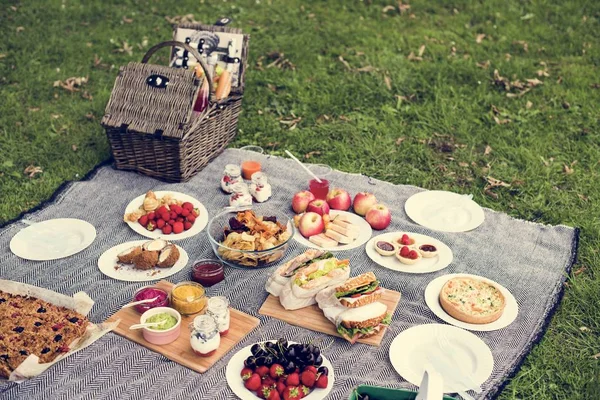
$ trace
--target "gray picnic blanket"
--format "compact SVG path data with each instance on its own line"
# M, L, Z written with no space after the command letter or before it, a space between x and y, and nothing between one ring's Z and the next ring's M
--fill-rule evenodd
M353 387L363 384L391 387L415 388L394 371L389 359L389 345L401 331L416 325L441 321L427 307L424 300L424 289L433 278L450 273L470 273L484 276L503 284L515 296L520 308L518 317L511 325L498 331L477 334L491 349L495 360L492 375L484 384L480 399L494 398L509 378L515 373L532 347L541 336L561 297L564 280L576 258L578 230L565 226L548 226L515 219L505 214L486 209L484 223L474 231L465 233L443 233L429 230L412 222L404 212L405 199L424 189L412 186L390 184L364 176L334 171L329 178L333 185L345 188L353 194L359 191L370 191L392 210L393 220L387 231L408 231L430 235L447 244L455 254L452 264L444 270L420 275L399 273L379 266L368 258L363 247L338 253L338 257L349 258L353 275L373 270L384 287L402 292L402 298L380 348L359 344L352 345L339 338L324 353L334 366L335 383L329 399L347 399ZM0 382L0 399L227 399L235 397L226 383L225 371L228 361L237 350L258 341L283 337L298 341L308 341L326 335L289 325L276 319L259 315L258 310L268 295L262 287L273 269L239 270L226 267L226 281L208 289L208 295L226 295L236 309L260 318L261 325L204 374L199 374L111 332L89 347L61 361L40 376L21 384ZM65 259L45 262L24 261L9 251L10 239L25 225L18 220L0 229L0 277L51 289L69 295L79 291L87 292L96 302L90 314L91 321L102 322L130 300L135 290L147 284L117 281L102 275L96 261L105 250L123 242L142 239L123 222L124 209L131 200L151 189L179 191L194 196L206 206L211 217L228 204L228 198L219 190L219 180L226 164L237 163L256 154L229 148L188 183L168 184L138 174L116 170L110 166L101 166L86 180L69 184L45 206L23 217L34 222L63 217L80 218L93 224L97 231L97 238L86 250ZM274 190L273 197L257 209L266 213L271 209L287 210L291 214L290 202L294 193L307 187L307 178L292 160L274 157L262 158L263 170L268 174ZM205 230L196 236L178 242L190 255L190 265L169 279L173 282L188 280L193 259L213 256ZM292 241L286 260L304 251L302 246Z

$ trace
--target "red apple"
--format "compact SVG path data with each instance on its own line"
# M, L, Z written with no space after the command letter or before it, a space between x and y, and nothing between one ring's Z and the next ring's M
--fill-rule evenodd
M377 200L375 196L371 193L365 192L357 193L354 199L353 206L354 212L359 215L364 216L371 207L377 204Z
M306 209L307 212L313 212L318 214L322 216L325 215L329 214L330 208L328 204L325 200L317 199L309 203Z
M343 189L339 188L333 188L328 194L326 198L328 204L331 209L346 211L350 208L352 200L348 192Z
M322 233L324 229L324 222L322 216L314 212L306 212L300 219L298 228L300 232L304 237L308 238L308 237Z
M390 225L391 221L391 213L388 207L382 204L376 204L369 209L366 214L365 218L372 228L378 230L382 230L386 228Z
M311 201L315 200L315 196L309 191L305 190L299 192L294 195L292 202L292 208L296 214L305 212L308 205Z

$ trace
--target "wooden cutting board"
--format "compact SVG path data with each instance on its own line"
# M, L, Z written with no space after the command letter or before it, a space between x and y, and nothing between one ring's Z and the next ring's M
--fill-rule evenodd
M342 337L337 333L336 326L325 317L322 311L316 304L301 309L290 311L285 309L280 303L279 298L270 294L259 310L259 314L273 317L281 320L293 325L339 337ZM400 292L386 289L384 293L379 301L387 305L390 315L394 314L401 296ZM359 339L358 342L379 347L387 328L383 328L379 333L371 337L364 339Z
M182 316L181 330L179 338L170 344L162 345L151 344L143 338L141 329L135 330L128 329L131 325L139 323L140 315L134 307L119 310L106 321L109 322L120 318L121 322L114 330L114 332L147 348L163 355L171 360L200 373L204 373L247 335L259 325L259 319L234 309L230 307L230 330L226 336L221 337L221 343L215 354L209 357L199 357L193 351L190 345L190 334L188 326L198 314L187 316ZM162 280L153 285L169 292L174 284L173 283Z

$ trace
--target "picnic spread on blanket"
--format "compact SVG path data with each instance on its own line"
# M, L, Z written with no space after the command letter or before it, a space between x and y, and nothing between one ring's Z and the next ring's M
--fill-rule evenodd
M120 70L102 122L113 150L114 166L99 166L88 179L69 184L44 206L1 228L0 299L0 377L2 398L86 397L99 398L193 398L340 399L416 398L441 399L446 394L458 394L463 398L494 399L543 333L561 298L564 281L577 255L578 230L567 226L550 226L519 220L482 207L469 195L394 184L316 164L303 164L288 151L289 158L272 156L256 146L240 149L225 149L235 135L243 95L249 37L222 24L218 25L183 24L176 27L172 40L151 47L141 63L131 63ZM162 47L171 47L170 66L149 65L148 59Z

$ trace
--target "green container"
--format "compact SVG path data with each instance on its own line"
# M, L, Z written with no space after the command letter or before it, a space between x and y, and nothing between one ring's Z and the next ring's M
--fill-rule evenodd
M360 385L349 395L349 400L358 400L358 394L367 395L374 400L413 400L417 397L417 392L411 390L379 387L366 385ZM444 396L442 400L456 400L454 397Z

